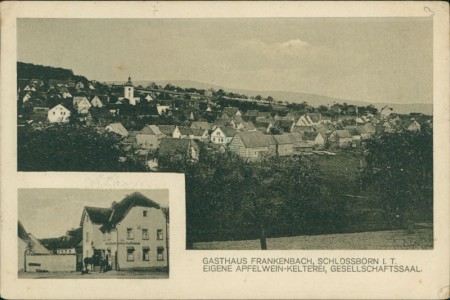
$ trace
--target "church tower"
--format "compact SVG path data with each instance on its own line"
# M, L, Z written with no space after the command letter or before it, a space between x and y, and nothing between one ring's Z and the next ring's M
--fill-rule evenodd
M135 105L134 91L134 87L131 81L131 77L129 76L127 81L124 86L124 98L128 99L130 104L131 105Z

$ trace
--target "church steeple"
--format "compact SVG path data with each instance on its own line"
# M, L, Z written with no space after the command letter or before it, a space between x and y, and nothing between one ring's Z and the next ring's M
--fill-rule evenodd
M131 75L130 77L129 75L128 80L125 85L128 86L133 86L133 85L131 81Z

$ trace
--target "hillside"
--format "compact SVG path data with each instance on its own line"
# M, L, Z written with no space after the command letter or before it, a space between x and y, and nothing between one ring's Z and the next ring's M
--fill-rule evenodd
M38 79L47 80L51 79L62 80L70 80L68 79L77 80L81 80L85 82L88 80L84 76L74 75L72 70L56 67L37 65L29 63L17 62L17 79Z
M357 100L337 98L314 94L286 91L261 91L238 89L225 87L217 85L187 80L161 80L159 81L153 81L159 85L164 86L169 83L182 88L213 89L217 90L222 89L227 92L237 93L246 95L250 97L260 95L264 97L272 96L277 101L281 100L296 103L300 103L305 101L311 105L316 107L320 105L331 105L336 102L339 103L344 103L361 106L365 106L372 104L379 109L385 106L393 107L394 112L402 114L408 114L412 112L425 113L423 114L432 115L432 103L415 103L412 100L409 104L384 102L380 103L371 103ZM133 81L135 85L140 85L145 86L152 81L144 80ZM122 82L113 82L116 83L124 83Z

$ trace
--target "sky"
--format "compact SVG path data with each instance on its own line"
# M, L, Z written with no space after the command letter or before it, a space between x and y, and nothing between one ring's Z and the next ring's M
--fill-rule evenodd
M84 206L89 206L109 208L113 201L119 202L127 195L137 191L163 206L169 207L168 199L169 195L167 190L142 190L110 189L106 190L94 189L19 189L18 204L18 219L28 232L39 238L59 237L65 235L67 230L79 227Z
M18 19L18 61L72 69L77 74L101 81L125 81L129 75L135 80L189 80L238 89L260 90L294 91L369 102L432 103L432 18L242 18L238 19Z

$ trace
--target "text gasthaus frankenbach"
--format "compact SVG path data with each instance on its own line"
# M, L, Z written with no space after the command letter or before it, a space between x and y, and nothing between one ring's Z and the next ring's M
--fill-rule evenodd
M419 266L400 263L396 258L357 257L321 257L317 258L301 257L296 258L288 257L274 257L270 258L254 257L204 257L202 263L203 272L275 272L298 273L308 273L315 272L328 274L328 272L335 273L343 273L347 272L360 273L399 273L422 272L422 270Z

